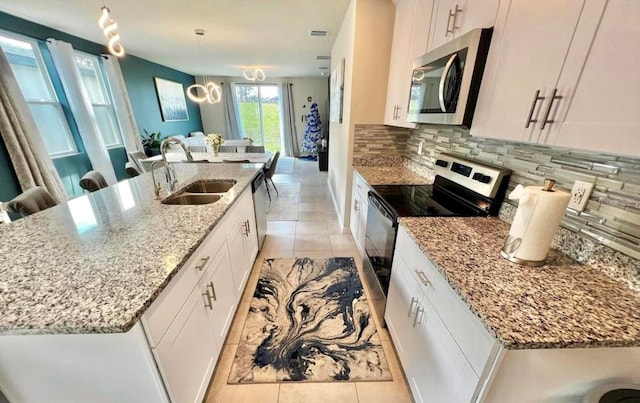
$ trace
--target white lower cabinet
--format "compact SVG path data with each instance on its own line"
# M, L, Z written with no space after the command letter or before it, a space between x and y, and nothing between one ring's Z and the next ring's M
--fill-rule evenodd
M202 280L199 290L205 301L205 306L207 310L209 323L213 331L216 343L221 346L224 344L225 337L233 319L239 297L234 288L229 286L234 283L231 268L230 258L226 243L220 249L220 251L211 265L209 271Z
M233 282L238 296L241 296L253 264L258 252L258 241L256 233L256 223L252 205L246 207L242 214L233 227L228 239L228 243L229 253L231 257L231 264L233 271Z
M444 308L452 302L442 295L455 292L443 284L429 261L409 237L405 230L401 227L398 234L385 315L385 319L415 400L419 402L449 402L453 403L473 401L482 387L479 375L490 361L495 342L475 317L469 312L458 312L450 307ZM453 332L445 323L455 322L458 326ZM476 340L470 346L468 339ZM442 315L447 315L445 320Z
M361 255L364 256L365 250L366 225L368 208L368 193L370 189L366 182L358 173L354 171L353 176L353 182L351 203L350 228L355 243Z

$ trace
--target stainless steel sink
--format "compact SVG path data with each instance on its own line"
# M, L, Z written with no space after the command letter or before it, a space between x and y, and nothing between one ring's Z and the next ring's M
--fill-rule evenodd
M234 186L237 182L236 180L228 179L223 179L221 180L209 180L199 181L191 184L184 188L184 192L193 193L222 193L226 192Z
M224 196L220 194L210 194L184 193L183 192L170 196L161 202L164 204L173 205L199 205L210 204L215 202L221 199Z

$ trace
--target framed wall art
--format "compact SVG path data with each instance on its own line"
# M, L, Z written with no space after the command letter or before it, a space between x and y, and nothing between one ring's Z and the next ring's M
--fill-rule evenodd
M189 118L183 85L180 83L157 77L154 77L155 85L163 121L167 122L174 121L187 121Z

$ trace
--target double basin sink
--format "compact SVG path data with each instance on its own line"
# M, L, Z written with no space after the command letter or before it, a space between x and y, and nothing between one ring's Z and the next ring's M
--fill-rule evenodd
M228 179L200 180L188 185L181 190L169 196L161 202L164 204L171 205L197 205L210 204L215 202L222 198L226 192L234 186L237 182L236 180Z

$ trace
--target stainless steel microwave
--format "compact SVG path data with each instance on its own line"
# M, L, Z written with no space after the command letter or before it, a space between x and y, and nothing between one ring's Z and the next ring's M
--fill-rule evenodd
M486 29L475 29L416 59L413 64L413 70L407 118L410 122L470 126L475 108L481 79L483 74L493 28Z

